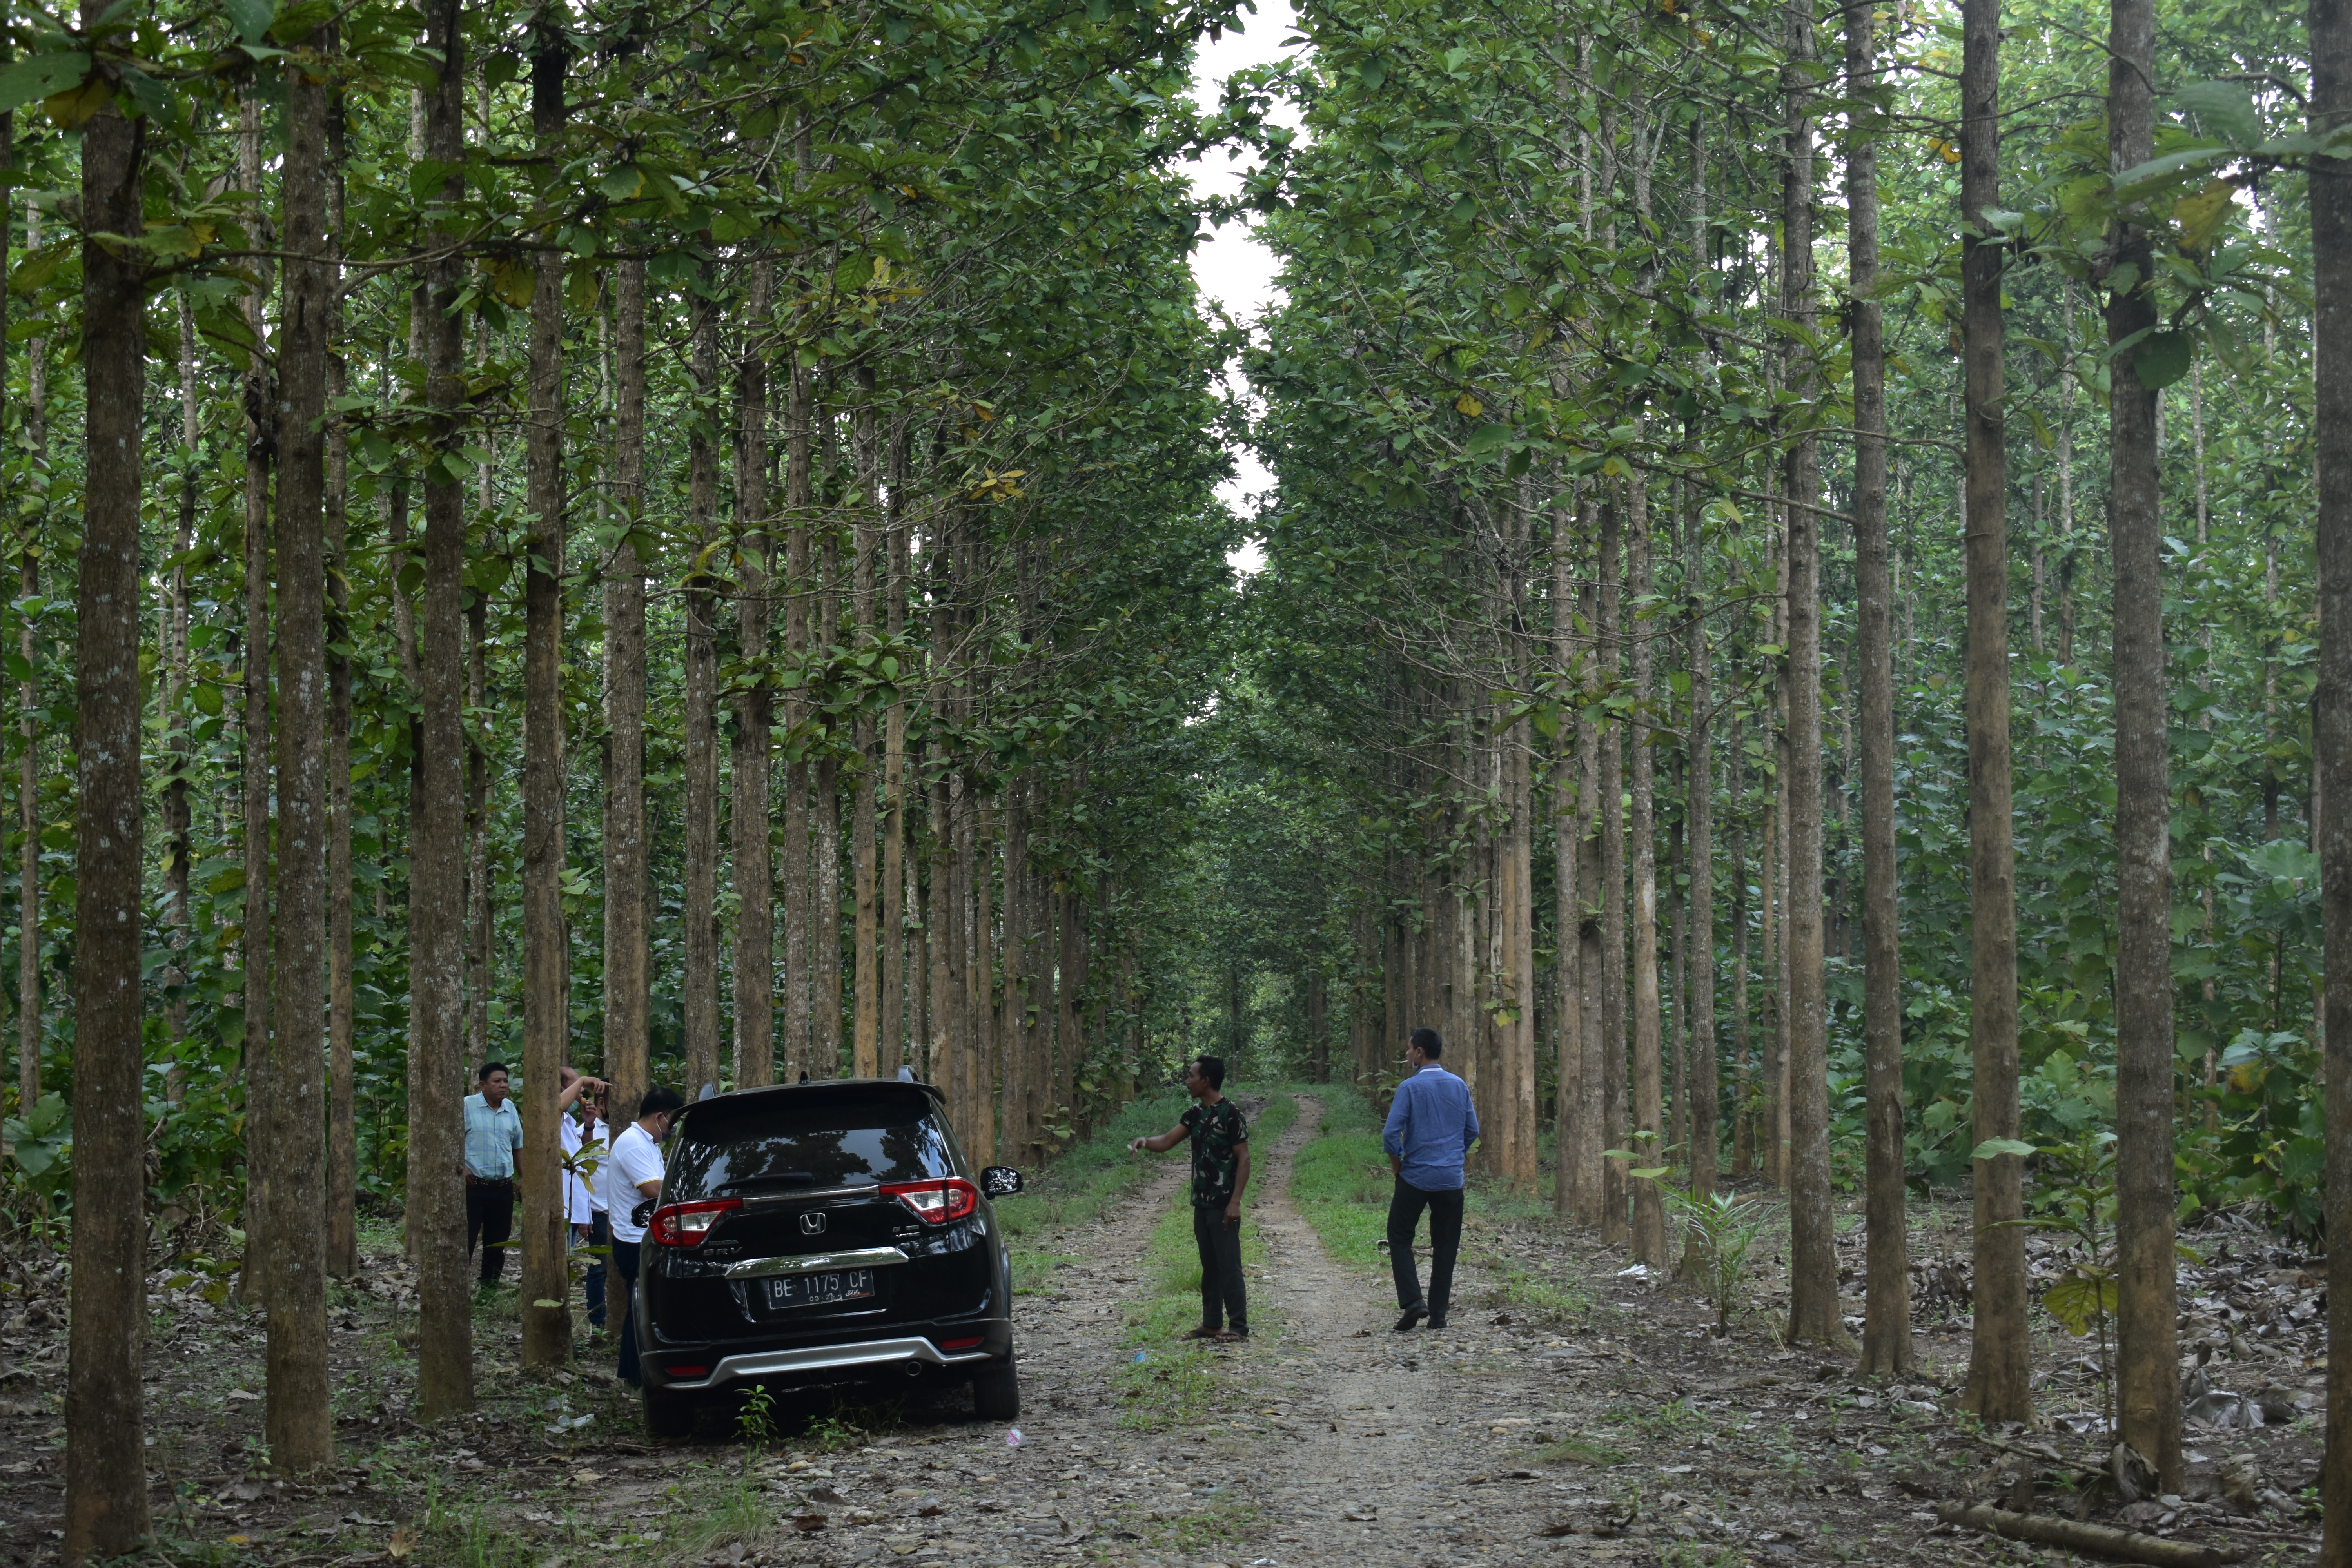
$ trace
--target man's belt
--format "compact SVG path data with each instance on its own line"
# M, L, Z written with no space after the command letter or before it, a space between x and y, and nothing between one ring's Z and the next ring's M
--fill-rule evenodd
M509 1186L513 1184L512 1176L502 1178L488 1178L478 1177L469 1171L466 1174L466 1184L469 1186L480 1185L485 1186Z

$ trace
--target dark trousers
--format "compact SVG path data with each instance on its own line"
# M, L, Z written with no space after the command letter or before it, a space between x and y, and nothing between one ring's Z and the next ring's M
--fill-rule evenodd
M1397 1177L1386 1230L1400 1309L1423 1301L1412 1250L1413 1238L1424 1206L1429 1210L1432 1253L1431 1281L1426 1301L1432 1316L1442 1319L1447 1313L1454 1271L1458 1252L1464 1213L1464 1193L1461 1189L1429 1191L1412 1185Z
M1224 1205L1194 1206L1194 1232L1202 1267L1202 1325L1212 1329L1225 1327L1236 1333L1247 1332L1245 1292L1241 1257L1240 1226L1225 1222Z
M633 1385L640 1381L638 1342L633 1309L634 1286L639 1274L641 1242L614 1239L611 1241L611 1260L621 1283L621 1325L616 1372L621 1380Z
M478 1244L483 1251L478 1278L482 1284L494 1284L500 1279L506 1256L505 1245L511 1237L516 1198L515 1184L509 1181L489 1182L469 1179L467 1185L467 1240L469 1258Z
M605 1323L606 1269L604 1258L591 1255L583 1279L583 1292L587 1320L593 1330L602 1331ZM583 1245L590 1247L610 1247L609 1215L605 1211L593 1211L589 1237Z

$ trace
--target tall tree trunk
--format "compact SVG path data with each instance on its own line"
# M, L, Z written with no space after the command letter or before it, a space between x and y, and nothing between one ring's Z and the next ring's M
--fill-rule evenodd
M269 1121L265 1132L269 1203L264 1252L268 1391L264 1425L274 1467L291 1473L308 1473L332 1459L325 1309L324 1101L326 692L323 431L331 279L325 258L325 86L299 63L286 70L280 243L286 247L277 362L279 470L276 509L278 860L275 934L275 1019L268 1057ZM312 39L331 52L331 37Z
M1632 639L1632 712L1628 738L1631 749L1628 836L1632 853L1631 984L1632 1134L1653 1136L1651 1144L1634 1147L1646 1166L1664 1163L1661 1069L1661 995L1658 954L1658 886L1656 871L1655 748L1649 743L1654 644L1645 629ZM1639 476L1627 485L1629 592L1636 605L1649 602L1653 583L1646 482ZM1636 1259L1655 1268L1665 1261L1664 1207L1654 1179L1633 1182L1632 1251Z
M877 789L879 770L874 719L861 708L851 722L856 756L852 778L853 975L853 1076L873 1077L878 1074L880 1022L880 918L877 880ZM860 493L856 506L853 569L853 646L868 652L876 632L877 546L883 523L877 417L874 404L874 372L861 367L853 443Z
M709 420L697 417L688 427L686 532L698 559L689 568L683 605L685 614L683 742L684 856L681 1019L688 1101L719 1079L717 899L718 824L716 595L701 558L710 551L715 528L716 453ZM719 394L717 305L698 291L688 302L691 318L690 372L699 400L709 408Z
M76 674L78 790L74 1059L76 1100L63 1557L69 1565L127 1555L142 1547L150 1527L142 1384L146 1316L142 955L142 837L141 641L142 417L145 386L144 274L137 252L84 239L81 353L86 386L84 510L79 561ZM82 128L81 210L87 234L137 235L142 224L143 132L109 102ZM98 24L95 0L82 24Z
M357 1180L357 1117L354 1052L356 1029L352 930L351 739L353 680L350 647L348 534L348 439L339 403L348 391L347 363L342 353L341 253L344 230L345 99L337 86L327 103L327 205L326 396L329 409L324 454L324 563L328 597L325 633L328 649L326 737L327 832L326 861L329 1090L331 1107L328 1135L326 1184L329 1200L326 1267L332 1278L351 1278L358 1272ZM184 579L175 573L175 597L184 610ZM184 860L185 803L179 818ZM184 656L184 623L179 640Z
M1685 852L1685 818L1678 815L1668 827L1666 877L1670 963L1668 992L1669 1026L1665 1037L1668 1051L1665 1145L1675 1152L1675 1163L1685 1163L1690 1157L1688 1147L1688 1012L1689 935L1687 900L1683 889Z
M565 728L562 689L566 515L563 430L563 255L552 248L538 253L530 325L526 479L531 531L525 584L523 928L524 931L523 1073L520 1090L524 1132L518 1184L520 1205L522 1362L525 1366L561 1366L571 1354L566 1210L556 1111L559 1074L569 1050L569 942L562 889L565 863ZM569 44L559 29L564 8L559 4L540 11L530 71L532 125L541 157L551 157L563 131Z
M2116 1081L2117 1402L2120 1437L2153 1464L2166 1490L2178 1490L2185 1481L2178 1363L2174 1152L2175 1078L2167 701L2161 571L2163 535L2158 444L2158 394L2141 384L2129 353L2117 352L2112 361L2110 469L2117 865ZM2113 0L2109 47L2108 118L2111 168L2126 170L2153 158L2154 0ZM2117 348L2156 328L2151 237L2141 225L2124 222L2114 235L2117 278L2129 268L2141 286L2111 294L2107 314L2110 344Z
M774 689L769 671L773 540L768 515L769 395L766 357L770 348L768 319L776 263L764 258L752 263L745 303L738 385L739 416L734 467L740 658L756 674L738 699L731 768L733 882L738 909L732 974L735 1083L740 1089L774 1082L773 868L770 833L772 730Z
M907 851L906 707L898 696L900 681L912 679L903 654L894 654L905 673L892 682L894 695L885 710L881 786L884 807L881 883L880 936L882 941L879 1071L892 1078L907 1058L908 932L906 929L910 881ZM884 556L882 631L895 647L904 632L910 554L905 510L908 434L902 425L893 425L888 455L889 480Z
M1733 1086L1732 1175L1736 1178L1754 1173L1757 1164L1756 1134L1750 1051L1748 881L1746 843L1743 723L1741 712L1735 708L1731 723L1726 796L1731 814L1729 837L1732 890L1733 992L1731 1012L1733 1037Z
M426 656L416 671L421 716L409 891L411 1011L408 1188L409 1237L419 1291L418 1414L428 1424L471 1410L474 1402L462 1149L462 1099L465 1092L462 867L466 755L461 627L466 521L464 490L447 466L462 446L459 409L465 398L459 324L454 312L461 275L453 236L443 230L446 251L427 263L411 310L421 342L433 460L425 464L423 595ZM427 44L445 62L437 83L424 93L424 155L454 171L463 159L464 67L461 0L431 0L426 8ZM441 188L444 205L453 207L463 188L453 172Z
M808 1065L811 1047L812 904L810 837L812 772L799 737L805 714L804 679L795 681L785 695L782 721L789 738L782 821L784 971L782 1072L785 1081L795 1081ZM787 666L798 674L813 656L809 606L812 473L812 377L794 362L789 372L785 434L786 581L784 652Z
M2326 1206L2331 1235L2352 1237L2352 812L2341 807L2352 795L2352 170L2341 159L2314 159L2308 184L2313 247L2315 399L2312 424L2317 499L2316 540L2321 640L2315 743L2318 797L2313 837L2321 856L2325 985ZM2335 1353L2328 1363L2322 1500L2326 1521L2321 1560L2326 1568L2352 1568L2352 1354ZM2352 121L2352 0L2309 0L2307 23L2311 68L2309 130L2324 135ZM2352 1345L2352 1247L2337 1243L2329 1250L2327 1331L2330 1346Z
M967 858L975 906L968 971L969 1005L971 1011L973 1136L967 1147L982 1161L996 1159L1006 1139L1000 1134L996 1081L999 1052L993 1047L994 1020L991 945L993 939L992 884L993 829L985 795L977 797L973 813L972 843Z
M609 1114L615 1126L632 1119L649 1084L650 938L648 916L648 852L644 769L647 686L646 563L636 547L645 521L646 264L634 257L618 264L614 295L616 352L615 486L625 534L614 550L604 590L606 737L604 758L604 1074L609 1084Z
M28 617L20 628L19 651L28 670L18 689L23 744L18 777L19 887L17 1060L20 1114L41 1098L42 993L39 941L41 893L39 875L38 764L41 725L35 630ZM27 342L26 381L26 431L32 460L45 471L49 468L47 428L46 335L37 333ZM38 556L28 549L20 557L19 590L27 599L38 593ZM27 204L26 248L39 245L38 209Z
M1600 1042L1601 1131L1603 1150L1626 1147L1626 998L1625 823L1622 779L1625 725L1613 720L1602 725L1598 801L1601 813L1601 995ZM1622 657L1620 626L1620 577L1624 552L1617 503L1612 498L1601 505L1598 631L1603 683L1614 685ZM1630 1240L1626 1166L1622 1160L1603 1158L1599 1163L1601 1228L1604 1243L1621 1247Z
M2018 1138L2020 1120L2015 913L2008 651L2000 244L1991 238L1983 214L1999 204L1999 0L1964 0L1961 142L1963 327L1966 424L1967 705L1969 729L1972 925L1971 1032L1975 1144ZM1973 1333L1964 1405L1986 1421L2030 1421L2032 1403L2025 1263L2021 1160L2011 1152L1974 1161Z
M1025 1036L1025 933L1033 918L1027 904L1027 774L1024 770L1010 779L1005 794L1003 831L1002 1022L1000 1027L1003 1060L1001 1089L1003 1139L1015 1161L1028 1159L1034 1126L1028 1110L1035 1091L1029 1079Z
M1582 1217L1581 1184L1586 1176L1580 1163L1584 1095L1583 997L1587 986L1581 964L1583 915L1580 876L1589 792L1578 788L1570 757L1580 763L1591 752L1591 727L1580 701L1574 730L1562 726L1561 743L1552 761L1556 952L1554 981L1557 1085L1555 1105L1555 1212L1563 1218ZM1574 492L1555 502L1552 517L1550 601L1553 667L1564 675L1575 664Z
M1712 729L1714 699L1706 604L1701 520L1695 486L1689 493L1685 538L1685 578L1690 623L1687 656L1691 684L1690 700L1688 812L1690 888L1691 969L1688 994L1691 1020L1689 1091L1692 1192L1702 1199L1714 1194L1718 1178L1719 1090L1716 1037Z
M245 882L238 952L241 960L248 1243L240 1277L240 1292L249 1305L262 1305L267 1287L270 1171L266 1141L272 1125L269 1037L274 1016L271 1002L271 789L270 616L270 473L276 459L275 395L270 384L265 300L270 285L268 262L257 262L257 281L246 299L247 325L256 342L243 383L247 444L244 489L244 594L241 791ZM239 177L244 190L263 190L262 110L258 97L248 91L240 105ZM267 236L270 226L265 218L256 227Z
M496 933L488 838L490 763L486 723L478 717L488 706L488 602L480 593L470 593L464 611L465 640L464 705L469 717L461 721L465 743L464 825L466 846L462 882L464 945L462 1002L464 1060L480 1062L489 1058L488 1014Z
M178 375L181 418L181 480L172 552L174 562L166 584L161 655L165 680L163 701L168 757L163 807L165 910L172 955L162 975L166 994L166 1031L173 1051L166 1074L166 1099L175 1106L184 1100L187 1069L181 1052L186 1036L188 976L184 962L191 933L192 761L187 716L190 679L188 637L190 607L186 560L194 544L197 505L196 470L201 437L197 337L192 306L184 291L177 300L180 339ZM10 208L0 199L0 249L5 249ZM5 338L5 301L0 301L0 343ZM5 427L5 390L0 387L0 427ZM10 167L6 149L0 145L0 173ZM5 348L0 348L0 384L5 381ZM0 120L0 143L6 141L5 120Z
M1864 986L1866 1285L1861 1367L1866 1374L1903 1374L1916 1368L1907 1257L1899 920L1893 763L1892 590L1887 522L1885 426L1885 345L1882 307L1873 296L1878 279L1878 209L1874 126L1850 133L1846 153L1851 343L1855 438L1854 522L1856 566ZM1844 11L1844 68L1848 100L1861 101L1877 89L1873 5L1855 0Z
M1830 1159L1822 879L1822 739L1821 717L1821 487L1816 444L1810 433L1798 437L1787 458L1788 617L1790 802L1786 938L1790 975L1788 1024L1790 1341L1850 1345L1839 1304ZM1812 121L1813 0L1794 0L1790 8L1791 76L1790 143L1783 216L1786 313L1803 341L1816 327L1812 244L1815 166ZM1796 355L1790 390L1804 402L1816 391L1810 351Z

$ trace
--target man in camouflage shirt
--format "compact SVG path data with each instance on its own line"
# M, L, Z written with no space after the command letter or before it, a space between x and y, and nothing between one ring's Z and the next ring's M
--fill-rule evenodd
M1183 1337L1228 1341L1245 1339L1248 1333L1239 1232L1242 1197L1251 1171L1246 1123L1238 1107L1221 1094L1226 1068L1220 1058L1203 1056L1189 1066L1184 1085L1196 1102L1166 1134L1133 1140L1130 1149L1161 1153L1188 1140L1192 1143L1192 1191L1195 1237L1202 1269L1202 1323Z

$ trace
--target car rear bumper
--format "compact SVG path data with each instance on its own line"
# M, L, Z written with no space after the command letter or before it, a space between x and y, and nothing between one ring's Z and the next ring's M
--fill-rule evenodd
M940 1324L930 1332L831 1342L666 1347L645 1361L641 1373L646 1387L680 1393L722 1389L764 1380L820 1381L898 1369L912 1374L942 1373L1003 1360L1012 1353L1011 1323L1005 1319ZM976 1337L982 1342L965 1347L961 1342Z

